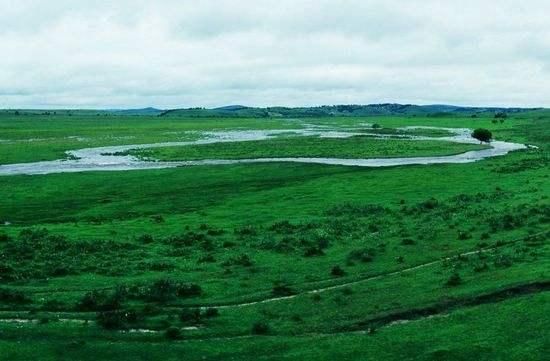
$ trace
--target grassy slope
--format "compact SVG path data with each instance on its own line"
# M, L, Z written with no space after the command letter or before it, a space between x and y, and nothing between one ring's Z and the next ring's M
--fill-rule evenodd
M228 301L269 296L273 280L285 279L297 292L314 286L307 283L332 284L409 266L476 248L484 231L492 234L487 244L549 229L544 216L528 213L522 225L490 231L489 222L508 213L514 215L548 206L547 121L533 118L513 120L495 126L497 135L538 145L543 149L521 152L473 164L366 169L282 164L193 168L113 173L96 173L0 178L0 219L15 223L3 230L15 236L22 227L44 225L54 233L67 235L72 243L82 239L106 239L134 244L138 248L63 258L57 253L43 255L74 267L89 266L89 271L63 277L9 283L9 287L22 290L31 297L36 308L48 300L58 300L70 308L90 289L123 283L146 282L166 276L199 283L206 292L201 298L170 301L178 305ZM185 337L248 334L253 321L266 320L276 337L168 344L159 336L139 335L134 336L102 331L95 327L76 327L59 323L19 328L0 324L3 337L14 341L30 340L52 358L66 352L67 336L86 339L86 346L77 344L66 354L83 359L85 354L126 357L141 355L155 359L185 350L187 356L244 359L257 356L259 350L270 349L270 355L290 358L352 358L371 353L389 360L399 352L425 359L470 357L472 351L463 344L480 344L475 353L481 357L538 358L545 341L532 336L530 327L549 328L543 321L545 294L503 304L481 306L473 310L457 311L449 318L426 320L381 330L373 336L351 335L324 338L288 337L296 333L334 330L370 316L389 311L430 304L446 298L475 294L512 284L548 278L548 245L541 243L506 247L488 257L489 270L475 273L477 258L440 264L401 276L394 276L325 293L316 302L307 294L288 301L220 312L220 317L206 321L207 327ZM288 220L293 224L318 222L320 230L351 226L355 231L332 241L324 256L304 257L298 242L296 251L281 253L257 247L263 235L271 239L314 237L311 233L300 230L285 235L267 230L274 222ZM213 238L215 249L207 253L199 246L191 246L183 257L170 257L171 247L160 241L163 237L184 232L186 224L199 234L201 222L227 232ZM435 122L471 127L473 122L490 122L483 120L381 118L389 126ZM385 205L391 213L363 214L360 210L343 208L343 214L326 216L326 209L345 203ZM378 251L372 262L347 264L349 250L376 246L385 242L385 251ZM255 262L253 268L231 266L229 275L220 264L229 257L247 252ZM180 326L177 307L143 321L143 326L163 328L164 317L177 317L168 322ZM416 213L403 212L401 207L416 207L434 196L441 206ZM260 236L237 237L232 230L248 224L254 225ZM152 271L143 261L173 263L176 268L166 272ZM443 286L453 271L458 271L465 283L453 289ZM6 342L2 347L24 359L32 350ZM145 233L155 236L153 244L136 243L132 237ZM331 277L329 271L337 263L348 273L344 278ZM21 263L17 270L47 270L47 265ZM216 263L197 263L199 257L212 252ZM516 336L526 341L507 347L508 353L499 350ZM524 309L522 323L510 316L519 309ZM237 245L226 250L220 244L230 239ZM402 245L403 237L413 238L415 245ZM512 258L511 265L501 266L502 256ZM461 240L456 237L463 230L472 237ZM106 348L109 339L125 341ZM154 215L162 215L165 222L154 221ZM404 256L404 265L395 261L397 256ZM423 322L435 327L424 332ZM330 119L341 125L349 119ZM1 304L10 313L13 305ZM21 317L34 317L22 311ZM468 314L467 319L454 316ZM460 331L470 325L468 333Z
M550 328L548 318L540 316L550 313L550 296L546 294L522 297L497 304L488 304L453 312L448 317L427 319L381 329L373 335L357 334L299 337L266 336L254 338L253 342L247 338L222 340L211 342L198 341L162 342L143 342L139 338L120 340L116 342L79 336L70 339L62 338L55 343L39 337L34 333L20 338L26 342L16 343L11 340L0 341L0 347L7 360L39 359L44 360L116 360L180 360L183 354L186 360L276 360L348 360L367 359L390 360L505 360L543 360L548 353L548 340L539 331ZM59 330L60 335L78 333L77 329L67 326ZM26 326L18 326L19 334L24 335Z

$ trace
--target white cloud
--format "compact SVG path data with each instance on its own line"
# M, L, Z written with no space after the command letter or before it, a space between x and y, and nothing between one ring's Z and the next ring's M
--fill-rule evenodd
M434 1L367 1L363 0L325 1L321 0L233 1L220 0L202 1L50 1L0 0L0 107L138 107L152 105L160 107L214 106L237 103L251 105L298 105L387 102L428 103L449 103L475 105L550 106L550 23L547 19L550 3L546 1Z

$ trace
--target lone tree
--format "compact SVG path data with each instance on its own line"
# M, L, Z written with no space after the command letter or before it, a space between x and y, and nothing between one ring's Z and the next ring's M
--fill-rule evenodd
M480 141L481 142L490 142L491 138L492 140L492 135L491 131L488 130L483 128L477 128L479 129L475 129L471 135L474 138Z

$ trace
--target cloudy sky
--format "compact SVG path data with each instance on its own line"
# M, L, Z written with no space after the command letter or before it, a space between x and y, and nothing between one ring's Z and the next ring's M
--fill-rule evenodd
M0 0L0 108L51 108L55 107L114 108L154 106L164 108L200 106L210 107L230 104L299 106L324 104L398 102L402 103L516 106L550 106L550 1L544 0L446 0L371 1L367 0L233 0L186 0L126 1Z

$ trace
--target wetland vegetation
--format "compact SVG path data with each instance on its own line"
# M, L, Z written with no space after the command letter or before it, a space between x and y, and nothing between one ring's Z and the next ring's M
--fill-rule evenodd
M0 176L0 351L8 360L30 359L39 352L44 359L93 360L178 359L183 353L188 360L281 358L309 360L418 358L427 360L456 359L544 359L548 345L549 321L550 217L550 112L544 110L513 111L497 118L492 111L474 113L328 116L315 110L306 117L275 116L269 112L228 117L178 111L142 116L80 111L51 113L0 111L0 164L27 163L65 158L66 151L90 147L196 140L204 132L238 130L275 130L302 129L313 126L336 131L351 128L383 134L433 137L420 140L358 136L339 138L282 135L265 140L164 147L129 151L140 157L163 160L226 159L273 157L408 157L457 154L491 145L451 143L437 139L450 133L439 129L400 129L409 126L488 129L493 138L533 146L504 155L466 164L408 165L382 168L290 163L229 164L111 172L87 172Z

